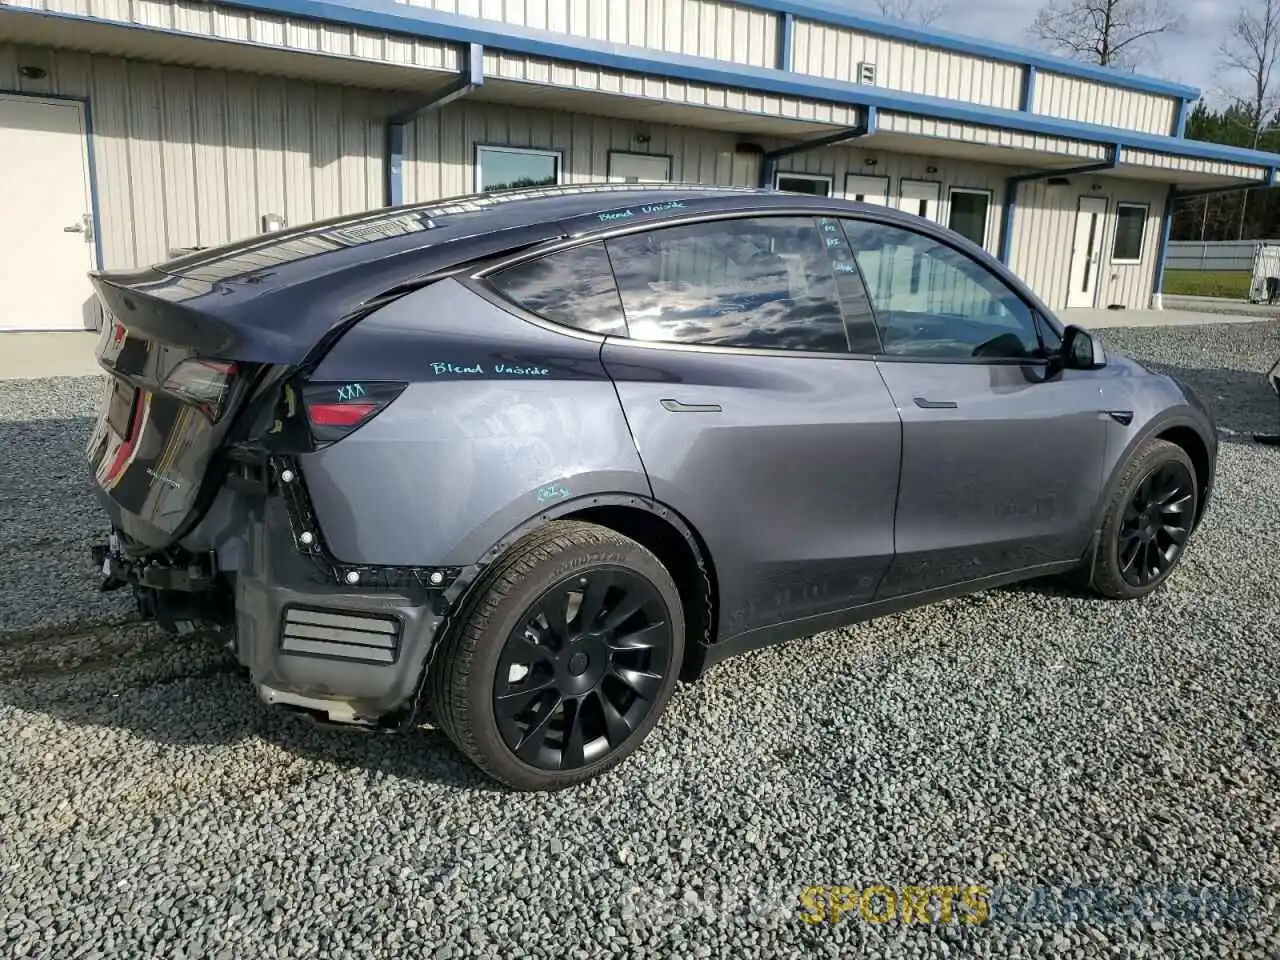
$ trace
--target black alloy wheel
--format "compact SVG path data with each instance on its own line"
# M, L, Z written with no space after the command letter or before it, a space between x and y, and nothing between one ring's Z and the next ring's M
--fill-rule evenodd
M1120 574L1130 586L1144 587L1162 578L1174 567L1185 545L1193 524L1196 495L1195 480L1184 463L1172 459L1160 465L1139 483L1124 511L1118 531L1118 555Z
M619 749L642 726L667 685L663 682L674 668L671 613L655 585L635 571L615 566L596 566L568 576L542 593L527 609L504 643L493 680L493 712L502 740L516 757L535 768L552 771L568 771L584 767Z

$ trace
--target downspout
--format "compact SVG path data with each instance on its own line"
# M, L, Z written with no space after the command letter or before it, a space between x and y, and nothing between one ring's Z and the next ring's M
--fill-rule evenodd
M794 37L795 16L791 13L782 13L780 18L778 34L778 48L776 58L777 69L784 71L791 71L793 61Z
M762 157L759 185L765 188L772 188L777 171L777 161L786 157L824 147L838 145L854 139L869 136L875 132L877 120L877 112L875 106L865 106L863 110L863 122L857 127L844 129L814 140L797 143L771 151L765 152Z
M391 207L403 204L403 158L406 127L421 115L441 108L481 88L484 84L483 45L473 43L468 46L461 76L428 99L396 112L387 119L385 130L384 189L385 205Z
M1155 310L1163 310L1163 284L1168 245L1170 241L1174 207L1177 200L1209 196L1217 194L1232 193L1259 187L1268 188L1277 186L1277 167L1270 167L1264 179L1256 183L1186 190L1178 190L1176 185L1171 185L1166 198L1166 204L1162 224L1161 240L1156 259L1151 308Z
M1009 266L1011 253L1012 235L1018 188L1021 183L1057 177L1066 177L1099 172L1112 169L1118 166L1123 145L1117 143L1111 146L1109 159L1106 161L1072 168L1052 170L1044 170L1008 177L1006 181L1001 233L998 251L998 258L1004 265Z

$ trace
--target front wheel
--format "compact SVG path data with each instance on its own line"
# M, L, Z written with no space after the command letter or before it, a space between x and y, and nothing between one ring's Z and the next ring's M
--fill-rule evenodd
M1193 463L1181 447L1161 439L1147 443L1126 466L1109 504L1099 538L1092 587L1103 596L1118 599L1132 599L1147 595L1166 580L1180 561L1196 517L1200 493Z
M684 647L684 623L678 590L662 563L642 545L607 528L576 521L555 521L519 542L498 561L434 659L429 678L435 719L450 738L482 771L521 791L558 789L593 778L630 755L658 721L676 684Z

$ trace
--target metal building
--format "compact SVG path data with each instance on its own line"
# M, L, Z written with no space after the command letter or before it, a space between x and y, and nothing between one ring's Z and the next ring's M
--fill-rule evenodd
M810 0L0 0L0 222L0 329L78 329L98 323L85 270L152 264L176 249L215 245L284 224L523 183L650 180L774 186L893 204L954 227L1006 260L1054 307L1157 306L1171 199L1180 194L1272 184L1280 156L1183 139L1184 120L1196 89L845 11Z

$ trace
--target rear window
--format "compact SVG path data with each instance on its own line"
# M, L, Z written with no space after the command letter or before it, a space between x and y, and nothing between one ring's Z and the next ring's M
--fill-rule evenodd
M621 303L607 253L601 241L565 250L513 266L490 276L487 280L497 292L520 307L552 322L592 333L625 336L626 328Z

